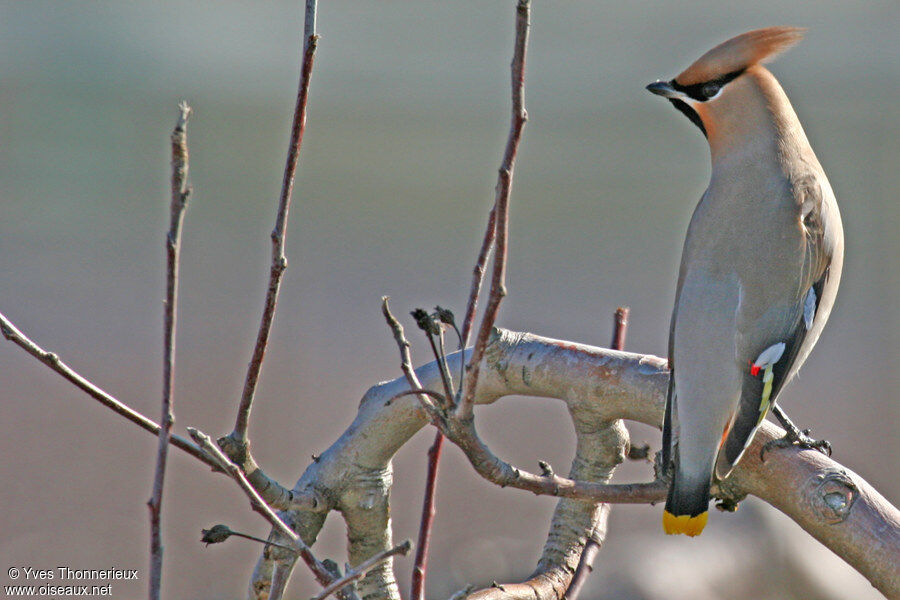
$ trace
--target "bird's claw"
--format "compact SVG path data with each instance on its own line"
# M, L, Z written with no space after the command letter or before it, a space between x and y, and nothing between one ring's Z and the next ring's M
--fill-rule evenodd
M785 448L796 446L802 449L806 449L815 450L830 457L832 453L832 447L830 442L826 440L817 440L812 438L810 434L810 429L799 431L789 431L781 438L769 441L760 449L760 460L764 462L766 453L773 448Z

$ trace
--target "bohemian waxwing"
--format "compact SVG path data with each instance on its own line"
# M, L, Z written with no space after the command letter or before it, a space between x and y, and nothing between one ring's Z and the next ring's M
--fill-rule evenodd
M712 166L711 180L692 216L683 250L669 340L670 381L663 433L663 463L672 475L663 521L665 532L698 535L706 524L711 481L725 478L740 458L770 407L788 431L785 442L828 451L827 442L816 442L795 427L773 403L811 351L831 311L841 275L843 252L842 224L833 192L783 89L762 63L801 40L803 29L774 27L747 32L714 47L671 81L651 83L647 90L666 98L704 133L710 146Z

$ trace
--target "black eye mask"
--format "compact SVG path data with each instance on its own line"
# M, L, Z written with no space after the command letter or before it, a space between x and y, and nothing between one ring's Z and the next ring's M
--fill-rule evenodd
M732 81L744 73L745 69L741 69L724 75L709 81L697 83L685 86L680 84L674 79L669 82L672 88L684 94L697 101L704 102L708 100L719 92L723 86ZM683 113L683 109L679 108Z

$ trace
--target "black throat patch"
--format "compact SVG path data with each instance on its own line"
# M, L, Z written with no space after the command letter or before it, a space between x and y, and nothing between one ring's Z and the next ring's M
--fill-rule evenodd
M685 102L682 100L675 98L669 98L669 100L675 108L681 112L693 123L700 129L704 136L708 138L708 135L705 127L698 113Z

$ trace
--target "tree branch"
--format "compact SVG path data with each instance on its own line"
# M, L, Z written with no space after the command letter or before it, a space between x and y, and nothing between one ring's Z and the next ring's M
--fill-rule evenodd
M99 402L134 424L154 435L158 435L160 431L159 425L115 398L66 365L55 353L46 351L21 332L21 331L0 312L0 332L8 340L17 345L39 361ZM216 470L221 470L216 462L210 459L203 451L190 441L173 433L170 437L170 443Z
M157 458L151 498L148 502L150 517L151 541L149 579L149 596L151 600L160 599L162 569L161 508L168 451L174 419L172 392L174 381L174 359L181 228L190 191L187 181L189 170L189 158L185 128L192 109L183 101L179 106L179 117L171 137L172 168L171 183L170 225L166 240L167 268L164 319L163 380L162 403Z
M779 508L864 575L889 598L900 594L895 564L900 564L900 513L860 477L817 452L788 449L768 454L765 464L758 460L759 445L781 436L781 430L767 421L759 430L753 444L730 478L714 492L734 499L750 493ZM527 396L563 399L569 407L580 406L591 416L586 425L623 418L661 427L668 376L666 359L611 350L496 329L482 361L482 379L474 402L485 405L505 396ZM397 395L411 387L405 377L372 387L363 397L357 416L342 436L309 467L293 489L298 492L312 487L350 500L365 497L367 483L349 484L346 475L363 464L369 470L388 469L393 454L430 420L416 397ZM539 493L555 493L582 500L609 501L621 498L639 500L633 490L627 494L619 487L578 481L558 488L546 484L553 479L532 475ZM416 369L416 377L425 389L441 385L438 365L433 362ZM665 483L635 484L644 503L661 500L665 493ZM310 521L316 514L294 509L285 514L294 519L305 519L318 531L321 521ZM264 556L257 568L254 586L266 575L268 559ZM451 369L458 368L464 357L458 352L446 357ZM552 598L541 594L540 600Z
M425 596L425 586L428 564L428 552L434 520L436 514L435 503L435 494L437 474L445 436L439 429L435 434L433 441L427 452L428 459L426 473L426 482L419 527L418 542L412 575L411 592L411 600L423 600Z
M586 540L582 550L580 559L568 585L565 595L566 600L576 600L593 569L593 564L598 554L606 533L606 517L590 533ZM629 307L620 307L615 310L611 348L620 351L624 350L625 341L627 337L627 332L629 311ZM608 515L609 509L608 506L603 515ZM631 446L629 442L629 452Z
M248 432L250 414L274 318L282 278L287 266L285 243L289 211L306 121L310 82L318 40L316 32L317 0L306 0L304 23L304 37L300 78L291 128L290 141L283 176L274 229L271 234L272 248L270 274L263 311L255 345L248 368L234 427L231 433L218 439L219 446L231 460L239 464L252 486L261 493L269 504L277 508L307 504L307 508L316 511L325 510L323 500L312 490L305 494L295 494L264 473L251 454ZM279 597L283 589L271 589L273 599Z
M524 74L528 36L530 25L530 0L519 0L516 15L516 31L514 55L511 64L512 96L512 112L509 136L498 176L494 209L491 213L494 217L496 248L490 293L487 306L479 329L464 385L464 390L457 412L462 419L471 419L473 402L479 375L480 363L497 316L502 298L506 295L505 280L507 248L509 199L518 147L527 116L524 106Z
M412 388L421 388L415 371L412 366L410 351L410 344L405 335L402 325L390 311L388 296L382 296L382 312L399 348L401 360L401 370Z
M496 204L489 210L488 221L481 247L474 268L467 308L464 317L461 337L463 347L468 346L477 308L477 304L486 270L487 261L494 244L496 229Z
M309 85L318 38L315 32L316 0L306 0L303 59L292 125L290 143L283 178L275 225L271 235L272 247L272 262L263 313L255 345L249 366L234 428L231 437L242 444L246 444L250 413L274 317L278 295L283 274L287 267L287 261L284 250L287 223L294 182L306 121Z
M187 428L196 443L220 464L221 468L235 480L250 500L252 509L261 515L283 536L291 541L295 552L300 556L312 571L317 581L324 586L328 586L335 581L334 574L320 561L313 554L310 549L293 529L285 523L261 497L249 482L239 466L232 462L213 442L209 436L194 428Z
M422 510L411 584L411 600L422 600L424 596L424 589L427 570L427 551L429 546L431 528L435 514L434 495L438 463L444 435L438 429L433 443L428 452L428 464L426 476L426 484ZM382 297L382 312L399 348L401 359L401 369L410 385L417 390L422 389L411 363L410 344L406 338L401 324L391 312L388 303L388 296ZM420 401L427 406L427 400L423 394L419 394ZM442 382L446 376L445 371L441 369Z

